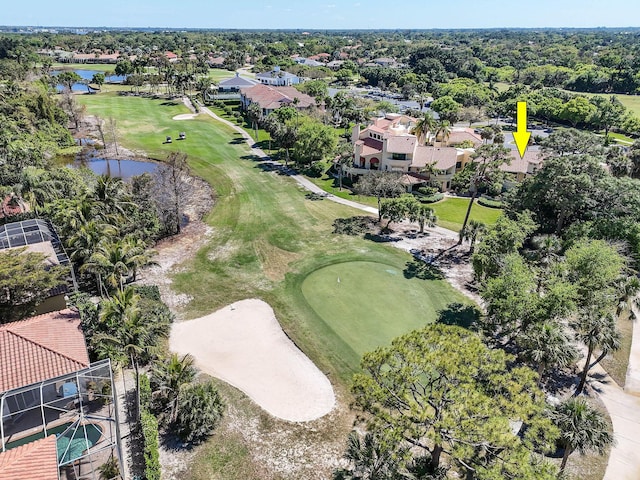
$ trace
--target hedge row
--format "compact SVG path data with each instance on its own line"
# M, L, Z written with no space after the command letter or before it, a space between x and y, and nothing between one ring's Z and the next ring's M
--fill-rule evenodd
M140 419L141 428L144 445L143 451L145 466L145 478L148 480L160 480L161 476L161 470L159 456L159 434L157 418L149 411L151 400L151 390L149 378L146 374L141 374L140 379L140 402L141 406Z
M422 196L419 197L419 201L422 203L426 203L428 204L437 202L443 199L445 194L441 193L435 193L437 194L428 197Z
M477 201L479 205L481 205L490 208L498 208L498 209L503 207L503 205L501 201L494 200L482 197L479 197Z

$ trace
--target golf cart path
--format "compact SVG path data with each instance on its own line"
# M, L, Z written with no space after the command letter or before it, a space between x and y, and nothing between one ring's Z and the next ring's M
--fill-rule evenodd
M378 209L370 206L364 205L360 203L339 197L332 194L328 193L303 176L298 174L289 176L293 179L300 185L311 192L323 195L328 200L360 210L371 214L378 215ZM256 156L276 165L282 165L281 163L273 160L261 149L255 146L255 142L251 136L242 128L225 119L218 116L205 106L199 106L202 112L227 125L242 135L248 145ZM438 226L435 226L428 229L448 238L458 239L458 234L452 231Z
M640 480L640 420L640 328L633 328L633 339L627 377L627 391L619 387L599 364L592 369L592 375L596 374L599 378L590 378L590 384L597 390L611 417L616 443L611 450L606 472L603 480ZM372 214L378 215L378 209L329 194L301 175L290 175L297 183L312 192L324 195L326 199ZM242 135L254 154L259 157L278 165L265 152L255 146L255 142L244 129L226 120L219 117L205 107L201 107L202 111L217 120L229 126ZM436 226L427 230L448 238L457 240L458 233Z

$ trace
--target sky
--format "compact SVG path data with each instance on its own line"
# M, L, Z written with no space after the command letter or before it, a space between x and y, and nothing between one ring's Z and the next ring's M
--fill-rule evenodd
M50 0L22 0L3 3L0 25L106 27L226 28L253 29L415 29L452 28L629 27L640 26L640 2L636 0L513 0L456 0L452 1L418 0L240 0L109 0L105 2L58 2Z

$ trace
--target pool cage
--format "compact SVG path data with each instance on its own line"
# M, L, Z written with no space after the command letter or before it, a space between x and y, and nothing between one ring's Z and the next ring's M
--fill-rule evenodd
M120 438L117 399L110 360L106 359L92 364L88 367L72 373L4 392L0 397L0 410L2 414L0 425L1 452L56 434L57 459L60 480L101 480L100 467L108 462L117 464L119 472L124 472ZM122 473L110 478L125 479Z

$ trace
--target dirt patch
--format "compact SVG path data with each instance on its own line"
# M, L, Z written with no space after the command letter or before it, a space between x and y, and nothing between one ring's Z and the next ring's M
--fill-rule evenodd
M145 268L140 272L138 283L146 285L155 285L159 287L162 299L176 316L179 316L180 307L186 305L191 299L190 295L176 293L171 287L172 282L171 275L177 267L194 257L198 250L204 246L212 235L213 229L205 224L200 220L196 219L183 228L180 234L162 240L154 247L158 254L154 259L157 265Z
M286 274L289 270L288 266L291 262L301 258L299 254L287 251L279 248L266 242L255 242L254 247L262 265L262 268L267 278L273 281L279 281L284 280Z

